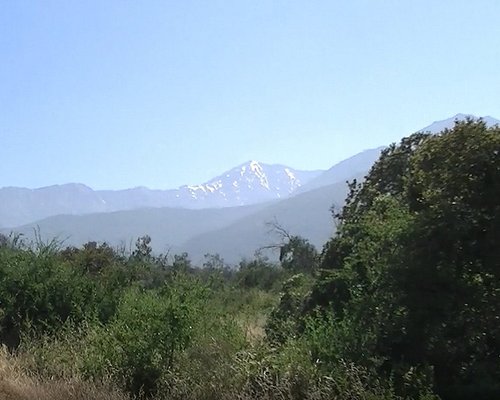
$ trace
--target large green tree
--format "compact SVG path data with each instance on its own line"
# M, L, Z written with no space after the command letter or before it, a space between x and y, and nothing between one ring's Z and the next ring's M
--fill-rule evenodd
M346 206L337 216L340 222L338 234L327 244L323 255L322 274L306 303L306 310L312 310L318 307L333 317L332 321L344 330L347 323L354 336L348 346L344 344L332 358L343 357L366 363L377 359L376 368L392 373L403 389L410 372L417 370L434 380L439 393L448 398L471 395L488 397L500 390L500 266L500 128L487 128L482 121L466 120L436 135L416 134L385 150L362 184L352 183Z

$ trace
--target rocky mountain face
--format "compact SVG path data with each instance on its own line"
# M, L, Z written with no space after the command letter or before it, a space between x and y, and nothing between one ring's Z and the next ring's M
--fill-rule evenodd
M301 171L282 165L273 165L252 161L248 161L204 183L196 185L184 185L174 190L152 190L144 187L115 191L98 191L110 211L133 209L143 207L177 207L194 209L228 207L256 204L262 202L284 198L288 197L300 187L321 174L324 171Z
M324 171L299 171L286 166L264 164L257 161L249 161L202 185L190 186L182 186L179 190L179 194L187 200L197 204L196 208L201 206L206 207L234 206L254 204L267 201L287 198L303 185L320 175Z

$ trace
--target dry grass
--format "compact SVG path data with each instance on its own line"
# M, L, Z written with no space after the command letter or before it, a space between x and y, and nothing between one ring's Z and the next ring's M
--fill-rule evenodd
M245 335L246 340L251 343L254 344L264 339L265 335L265 327L267 319L265 315L259 315L255 316L249 317L243 320L241 320L239 324Z
M167 373L161 381L159 393L152 400L333 400L386 400L395 398L386 389L376 386L370 390L365 371L348 364L343 365L343 370L336 378L313 376L308 371L295 368L280 376L252 354L242 353L235 359L225 359L222 355L223 349L216 346L214 348L204 347L200 350L202 354L191 354L185 359L186 365L175 373ZM0 400L132 400L130 396L110 385L85 380L79 377L52 378L30 373L30 364L28 355L11 356L5 349L0 348ZM205 354L208 349L213 351ZM213 361L206 361L205 357Z
M5 349L0 349L0 399L3 400L129 400L129 397L121 392L107 385L99 384L94 383L75 378L70 380L52 379L41 379L36 376L31 376L24 369L19 359L8 354Z

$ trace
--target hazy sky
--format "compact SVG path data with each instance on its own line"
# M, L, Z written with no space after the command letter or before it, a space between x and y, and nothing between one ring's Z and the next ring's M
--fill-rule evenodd
M460 112L500 117L500 0L471 0L259 1L255 0L199 1L100 1L19 1L0 1L0 186L36 187L69 182L82 182L94 188L122 188L142 185L154 188L171 188L186 183L198 183L250 159L284 164L303 169L324 169L361 150L387 144L429 124Z

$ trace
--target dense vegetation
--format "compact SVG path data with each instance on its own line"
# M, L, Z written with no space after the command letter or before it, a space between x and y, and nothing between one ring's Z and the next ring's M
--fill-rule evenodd
M333 211L339 229L320 254L305 239L285 233L278 265L262 257L242 261L237 268L229 268L219 255L208 255L202 268L192 266L187 255L152 255L149 236L139 238L131 255L91 241L81 248L66 248L54 242L27 245L18 237L0 237L0 339L5 347L0 364L0 396L15 398L93 398L120 399L143 396L164 399L420 399L500 399L500 129L486 127L482 122L467 120L437 135L415 134L386 149L361 185L352 181L345 208Z

